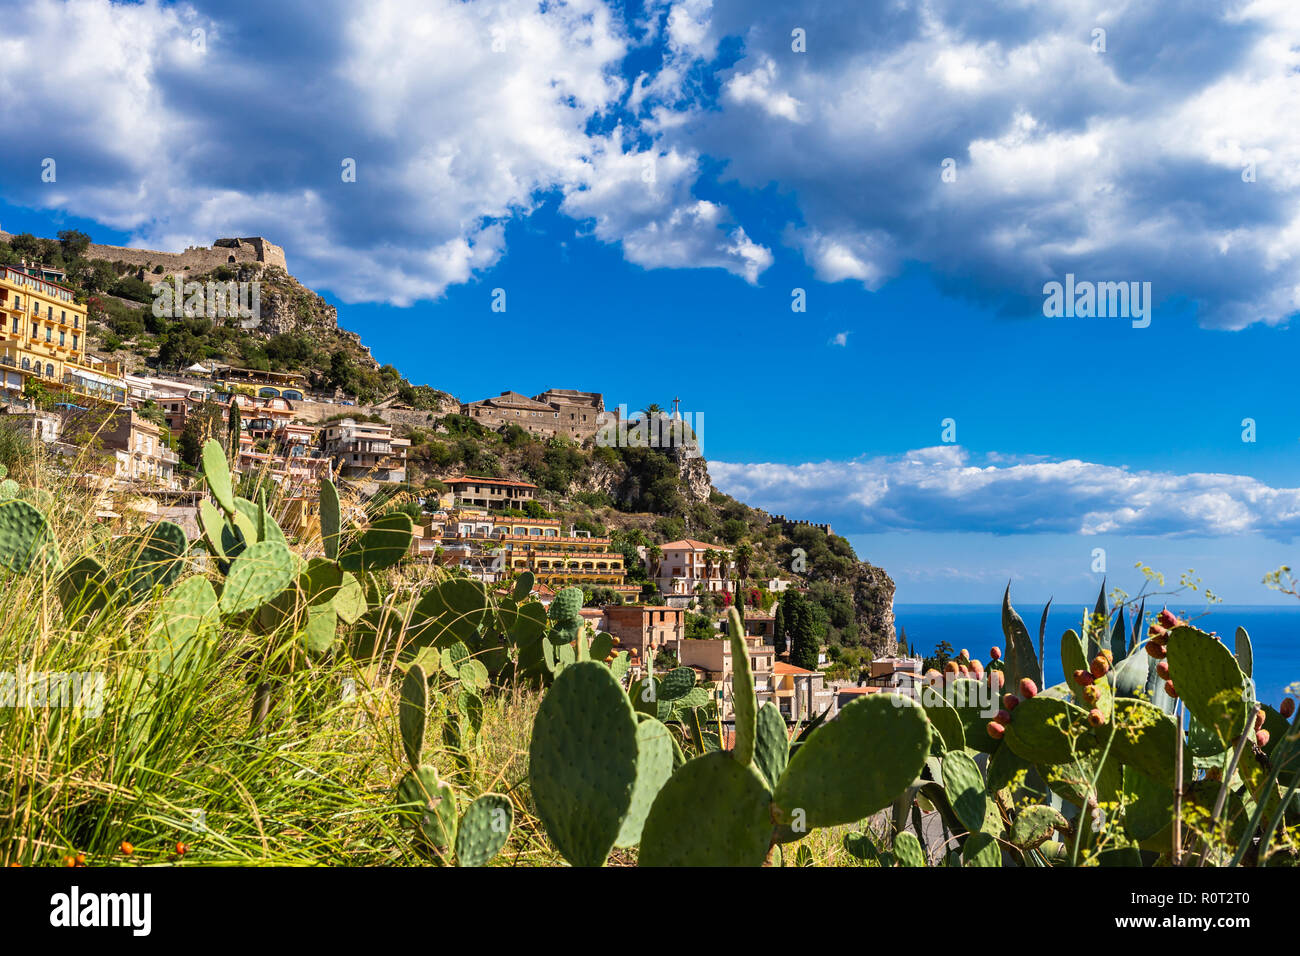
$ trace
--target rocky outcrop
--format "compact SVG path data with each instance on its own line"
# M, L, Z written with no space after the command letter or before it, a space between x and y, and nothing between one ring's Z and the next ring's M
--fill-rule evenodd
M871 633L868 641L874 652L882 656L890 656L897 651L897 640L893 605L895 592L895 583L884 569L859 561L852 576L853 597L856 616L860 629Z
M682 491L687 500L693 503L703 502L708 500L712 491L711 479L708 472L706 460L701 456L689 457L681 454L678 458L679 474Z

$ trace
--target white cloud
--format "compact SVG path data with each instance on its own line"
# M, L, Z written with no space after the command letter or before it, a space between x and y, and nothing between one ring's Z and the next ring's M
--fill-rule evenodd
M710 462L710 472L718 489L776 513L819 516L844 534L898 531L950 531L1007 534L1069 533L1086 535L1117 534L1176 536L1222 536L1256 532L1287 541L1300 534L1300 488L1274 488L1246 475L1141 471L1075 460L1005 464L995 455L977 466L960 446L950 445L912 451L896 457L792 465Z

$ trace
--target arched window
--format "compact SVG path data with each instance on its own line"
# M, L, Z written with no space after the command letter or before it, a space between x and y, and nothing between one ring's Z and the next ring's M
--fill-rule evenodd
M45 373L47 377L54 378L54 365L47 363Z

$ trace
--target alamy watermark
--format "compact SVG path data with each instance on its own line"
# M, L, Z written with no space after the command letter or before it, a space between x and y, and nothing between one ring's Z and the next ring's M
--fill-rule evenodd
M151 287L154 298L152 313L159 318L201 317L211 319L233 318L260 319L260 281L242 282L183 282L178 275L173 283L159 282Z
M1042 290L1044 295L1043 315L1050 318L1067 317L1130 318L1133 328L1147 328L1151 321L1151 282L1077 281L1073 273L1065 275L1065 282L1051 281L1045 283Z
M60 672L19 670L15 672L0 671L0 708L10 709L81 708L84 716L97 717L103 713L104 672Z
M671 415L636 412L629 416L626 405L619 405L616 412L602 411L597 418L596 445L603 447L676 448L682 449L686 457L699 457L704 424L703 413L675 412Z

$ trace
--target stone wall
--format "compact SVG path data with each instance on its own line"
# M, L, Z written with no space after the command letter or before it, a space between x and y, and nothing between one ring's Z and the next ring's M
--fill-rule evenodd
M162 265L164 275L183 274L187 271L196 274L204 273L223 265L246 263L260 263L277 266L288 272L284 249L261 237L219 239L210 247L191 247L180 253L173 253L96 244L91 244L86 251L86 258L113 261L122 261L151 273L156 266Z

